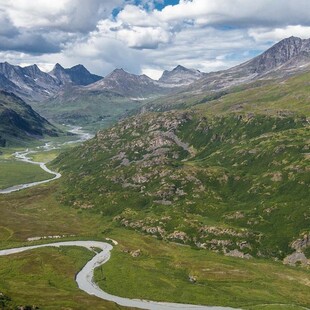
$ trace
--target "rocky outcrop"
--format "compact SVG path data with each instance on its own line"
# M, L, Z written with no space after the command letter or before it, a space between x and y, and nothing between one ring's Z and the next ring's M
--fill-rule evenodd
M236 249L233 250L226 253L225 252L225 256L237 257L239 258L246 259L250 259L253 257L249 254L245 254L242 252Z
M299 265L306 267L306 266L310 266L310 260L308 259L307 258L304 253L295 251L297 252L292 253L294 254L292 254L284 258L283 263L286 265L294 266Z
M292 248L297 251L299 251L299 252L308 247L310 247L310 234L304 234L303 237L296 240L292 242L291 247Z

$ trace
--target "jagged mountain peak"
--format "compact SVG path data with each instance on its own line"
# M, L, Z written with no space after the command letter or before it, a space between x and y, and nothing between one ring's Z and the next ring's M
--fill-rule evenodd
M101 77L103 76L98 76L90 73L83 65L79 64L74 66L70 68L65 68L63 67L58 63L57 62L53 69L50 73L53 76L59 81L61 85L72 84L85 86L93 83L103 78Z
M283 65L294 58L305 54L310 53L310 39L302 39L298 37L292 36L282 40L277 43L260 55L249 61L239 66L242 67L246 67L250 73L263 74Z
M46 74L47 73L42 72L39 67L35 64L31 65L30 65L23 68L25 72L27 72L28 75L31 74L31 76Z
M115 69L105 77L107 78L117 76L129 76L134 75L126 71L122 68L117 68Z
M80 64L79 64L77 65L76 65L68 69L64 69L67 70L68 70L72 72L81 72L90 74L90 72L86 69L84 65Z
M181 65L177 65L172 71L191 71L194 69L190 69L185 67Z
M56 63L52 71L57 70L65 70L64 67L63 67L58 63Z

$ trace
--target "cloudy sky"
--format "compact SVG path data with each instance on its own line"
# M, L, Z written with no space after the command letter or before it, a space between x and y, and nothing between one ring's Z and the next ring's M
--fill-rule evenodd
M57 62L66 67L81 63L94 73L105 75L117 67L136 74L145 73L154 78L158 78L163 69L171 69L179 64L207 72L228 68L255 56L281 39L294 35L304 38L310 38L310 0L129 0L0 0L0 62L8 61L13 64L24 65L36 63L44 70L49 70Z

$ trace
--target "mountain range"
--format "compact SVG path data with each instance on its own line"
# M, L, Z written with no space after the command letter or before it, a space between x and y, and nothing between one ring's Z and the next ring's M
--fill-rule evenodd
M82 65L77 65L71 68L65 69L58 62L50 73L43 72L35 65L24 67L10 65L8 62L0 63L0 87L4 90L13 91L25 100L38 101L49 99L55 95L67 85L81 87L85 92L94 90L115 93L129 97L149 98L155 95L162 95L170 92L189 91L200 91L217 90L261 79L278 78L307 70L310 54L310 39L302 39L295 37L290 37L279 42L260 55L238 66L222 71L207 73L200 72L199 70L189 69L179 65L171 71L164 71L160 79L156 81L145 75L136 75L126 72L122 69L116 69L105 77L92 74Z
M43 116L56 123L65 123L82 125L94 130L104 127L109 126L126 115L143 110L160 111L203 103L223 96L243 88L251 88L277 80L279 81L308 71L310 64L310 39L305 40L295 37L290 37L279 42L260 55L242 64L226 70L208 73L204 73L194 69L189 69L180 65L170 71L164 71L160 80L154 80L145 75L137 75L129 73L121 69L116 69L105 77L92 74L82 64L66 69L57 63L51 72L46 73L41 71L37 65L23 67L11 65L7 63L0 63L0 89L14 93L28 103Z

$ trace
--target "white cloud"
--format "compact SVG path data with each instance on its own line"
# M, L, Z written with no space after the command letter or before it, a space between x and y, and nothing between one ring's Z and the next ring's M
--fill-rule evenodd
M141 73L146 75L155 80L157 80L162 76L163 70L159 69L149 68L142 68L142 72Z
M0 0L0 10L5 11L16 27L23 28L39 28L39 27L56 29L73 32L86 32L95 28L97 23L100 19L109 17L114 7L122 4L124 0L106 0L104 1L98 0L32 0Z
M295 25L293 26L289 26L282 28L277 28L273 29L267 28L259 28L249 29L248 33L252 37L257 41L278 41L284 38L290 37L291 36L295 36L299 37L303 39L307 39L310 38L310 26L308 27L303 26L299 25Z
M265 24L273 25L304 24L310 25L309 15L310 7L310 2L307 0L286 0L284 5L283 0L259 0L255 1L243 0L180 0L179 5L169 6L165 7L162 11L155 11L155 15L160 19L164 21L178 21L186 19L192 19L201 24L215 25L216 24L233 24L245 27L250 25Z
M141 0L138 6L133 0L0 0L0 50L11 50L16 52L1 52L2 59L15 63L39 63L43 67L58 62L65 66L72 66L80 62L95 73L105 75L115 68L120 67L134 73L143 73L157 78L164 69L171 69L179 64L204 71L213 71L223 69L247 60L277 41L293 35L305 38L310 37L310 0L286 0L284 5L283 0L259 0L255 1L243 0L181 0L179 4L165 7L161 12L155 9L155 2L159 3L163 0ZM117 6L120 10L119 15L112 17L111 13Z

